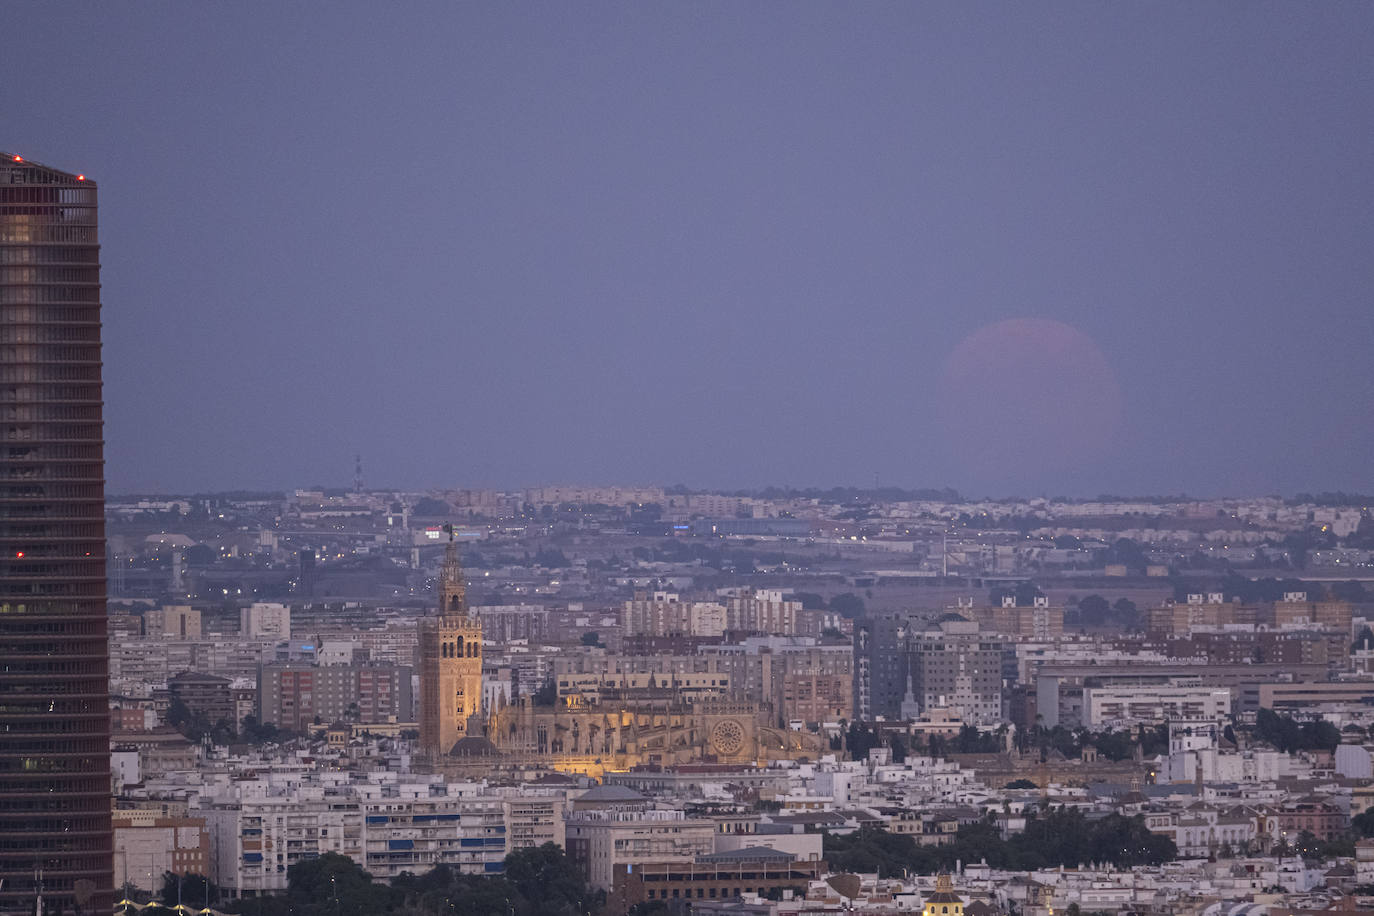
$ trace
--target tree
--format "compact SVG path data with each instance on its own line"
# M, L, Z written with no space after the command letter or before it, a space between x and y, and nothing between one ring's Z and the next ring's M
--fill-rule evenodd
M186 704L177 696L173 696L169 705L166 716L167 723L191 741L198 742L206 735L215 731L215 727L202 712L192 712ZM228 727L228 732L232 737L232 727Z
M1356 580L1332 583L1329 587L1329 591L1332 598L1353 603L1363 603L1370 600L1368 591L1362 583ZM1366 518L1361 520L1361 527L1370 519Z
M1120 564L1135 572L1143 572L1149 561L1140 545L1131 538L1121 538L1114 542L1102 555L1104 564Z
M533 562L537 566L547 568L565 568L570 564L562 551L554 548L544 548L536 552Z
M830 868L837 872L876 873L881 877L899 875L915 863L918 853L917 845L911 836L865 827L854 833L846 835L826 833L823 838L823 855Z
M426 517L446 517L452 513L452 508L447 502L431 497L426 497L419 500L412 508L412 515Z
M852 593L841 593L831 598L829 604L830 610L850 619L862 617L865 611L864 599Z
M1032 781L1027 779L1022 778L1011 781L1004 786L1004 789L1013 790L1032 790L1037 788L1036 784Z
M583 646L592 647L600 647L601 645L598 632L594 631L588 631L581 634L580 641Z
M330 913L346 916L368 916L389 911L391 904L390 888L373 883L372 876L349 858L340 854L328 852L315 859L302 861L290 866L287 871L287 902L296 912L323 915Z
M1277 715L1273 710L1261 708L1257 714L1255 733L1258 738L1272 745L1278 750L1286 753L1296 750L1312 750L1317 749L1333 751L1340 742L1340 732L1331 723L1321 720L1300 724L1290 717Z
M171 698L166 713L167 724L180 730L192 721L193 715L183 700L179 696L174 694Z
M974 726L965 724L961 729L954 741L953 753L966 754L981 754L996 753L1002 750L1002 743L995 734L985 734Z
M206 906L211 899L217 899L220 891L205 876L198 874L187 874L181 875L168 871L164 872L162 887L159 898L164 905L171 907L183 903L196 909Z
M519 912L537 913L541 916L559 914L578 914L600 907L600 897L589 889L579 869L557 844L547 843L539 847L517 850L506 857L504 876L525 905L516 907Z
M865 724L857 721L850 724L846 735L845 744L852 760L861 760L866 758L870 749L879 745L879 737Z
M1351 646L1352 653L1360 649L1374 649L1374 631L1367 625L1362 627L1359 633Z
M551 706L556 705L558 697L556 685L553 678L548 678L534 693L532 699L535 706Z
M1101 622L1106 618L1111 606L1107 599L1097 594L1090 594L1079 601L1078 607L1081 615L1083 615L1085 622Z
M1107 862L1119 867L1159 863L1173 859L1178 852L1171 839L1151 833L1140 816L1129 818L1114 814L1091 822L1080 812L1061 808L1030 817L1024 832L1002 840L1000 828L990 817L960 827L953 842L942 846L918 846L910 835L897 835L869 827L847 836L827 835L824 839L824 856L836 870L877 872L886 877L908 870L923 874L953 867L958 861L985 861L995 868L1026 870L1063 865L1075 866L1093 862Z
M1136 629L1140 623L1140 614L1135 603L1123 597L1118 599L1112 606L1115 622L1125 629Z

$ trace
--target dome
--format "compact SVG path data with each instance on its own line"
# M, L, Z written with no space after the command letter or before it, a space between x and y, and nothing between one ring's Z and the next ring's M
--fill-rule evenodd
M449 752L448 756L467 757L479 757L498 756L499 752L495 745L487 738L479 736L467 736L457 741Z

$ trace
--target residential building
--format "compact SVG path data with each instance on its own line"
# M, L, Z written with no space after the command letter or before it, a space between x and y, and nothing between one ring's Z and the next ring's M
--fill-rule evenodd
M989 605L975 606L972 598L960 600L956 606L947 609L977 623L982 631L1009 637L1036 639L1053 639L1064 635L1064 609L1060 606L1051 606L1045 597L1036 597L1030 606L1018 605L1014 597L1006 596L997 606Z
M251 639L270 639L284 641L291 639L291 614L289 606L283 604L256 602L240 610L240 636Z
M727 627L727 606L714 602L682 601L676 593L664 592L637 592L633 599L625 602L622 614L622 625L626 636L665 636L680 635L703 636L720 636Z
M826 874L821 861L799 861L790 853L762 846L752 846L700 855L686 862L676 858L667 861L617 864L614 868L611 908L621 912L638 905L666 901L671 905L689 906L695 902L722 901L752 894L773 898L789 891L800 900L810 884L819 880Z
M908 618L904 615L889 614L856 620L853 638L853 718L860 721L872 721L879 717L898 719L901 714L901 705L910 677L910 658L907 645Z
M725 629L731 631L786 636L820 636L822 612L805 609L800 601L787 599L781 591L743 588L726 590Z
M114 843L114 876L119 887L132 885L148 893L158 893L161 889L165 872L179 875L208 874L210 861L209 835L203 817L168 817L151 810L115 810L113 817Z
M161 607L149 610L144 613L144 635L153 638L198 639L202 636L202 617L201 612L189 606L177 605Z
M959 712L965 722L976 725L993 724L1003 720L1002 695L1003 678L1002 673L1003 643L995 638L981 633L976 623L961 621L943 621L935 629L911 633L909 639L913 678L913 692L920 709L926 711L939 707L951 708Z
M1220 722L1229 717L1233 701L1229 688L1204 686L1198 682L1185 679L1175 679L1164 685L1148 681L1134 686L1118 680L1105 686L1085 686L1083 690L1083 724L1090 727L1119 727L1143 724L1155 724L1180 719Z
M263 723L272 723L285 730L300 733L312 725L347 721L365 724L413 721L412 668L387 665L348 665L318 666L303 662L281 662L259 666L257 719Z
M652 808L633 803L622 806L576 810L568 814L566 827L567 851L592 887L608 891L613 890L617 867L637 866L647 863L678 863L686 866L698 857L714 851L715 824L708 819L688 818L681 810ZM602 790L593 789L589 795Z
M203 717L211 726L223 719L237 729L237 708L229 679L202 673L187 671L167 679L167 687L170 701L183 703L188 711L194 715Z

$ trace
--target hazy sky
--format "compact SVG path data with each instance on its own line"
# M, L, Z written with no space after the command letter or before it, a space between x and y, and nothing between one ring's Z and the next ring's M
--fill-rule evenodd
M1374 11L1370 3L729 3L6 4L0 24L0 147L100 181L105 319L107 458L111 492L348 484L359 452L370 484L420 487L632 482L731 488L767 484L953 486L974 494L1255 493L1374 488Z

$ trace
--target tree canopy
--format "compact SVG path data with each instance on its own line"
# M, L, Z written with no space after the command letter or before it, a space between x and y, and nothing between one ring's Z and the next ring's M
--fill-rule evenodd
M228 907L231 912L269 916L372 916L379 914L410 916L440 912L454 916L490 916L497 913L512 916L571 916L600 910L605 895L588 887L580 871L557 845L551 843L539 847L517 850L506 857L501 874L465 875L444 864L421 875L403 873L389 884L374 882L373 877L349 858L332 852L289 867L287 874L288 889L285 895L273 895L249 901L237 901ZM176 876L169 876L171 892L176 892Z
M1082 812L1061 807L1039 815L1032 813L1024 831L1003 841L999 826L989 817L976 823L961 826L953 843L937 846L921 846L911 837L868 827L849 835L825 835L824 856L835 871L877 872L883 876L900 875L905 870L926 875L954 867L955 863L985 860L993 867L1021 870L1103 863L1121 867L1160 863L1174 859L1178 852L1172 839L1148 831L1143 818L1112 814L1099 819L1088 819Z
M1279 751L1286 752L1297 750L1318 750L1333 751L1341 740L1340 732L1334 725L1323 720L1300 723L1289 717L1280 715L1269 709L1258 710L1255 731L1256 737L1272 745Z

